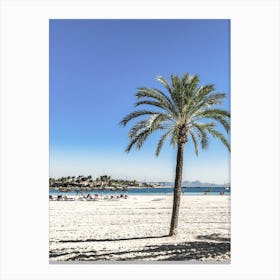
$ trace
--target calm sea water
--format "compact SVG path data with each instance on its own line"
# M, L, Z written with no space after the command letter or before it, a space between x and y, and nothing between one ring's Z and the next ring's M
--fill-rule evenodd
M130 188L129 190L125 191L119 191L103 190L83 191L83 194L96 194L111 195L109 194L116 195L120 194L137 195L172 195L173 193L173 188L171 187L164 187L160 188ZM183 187L183 195L220 195L221 192L224 192L224 195L230 195L230 190L226 189L222 187L214 187L210 189L207 187L195 187L189 188ZM72 192L60 192L55 190L51 190L49 193L53 195L75 195L78 193L74 191Z

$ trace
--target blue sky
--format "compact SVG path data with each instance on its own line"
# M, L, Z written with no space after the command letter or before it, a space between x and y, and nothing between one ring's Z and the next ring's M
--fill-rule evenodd
M200 75L201 84L214 83L217 91L227 93L228 97L223 106L226 110L230 110L230 20L50 20L50 177L90 175L94 177L107 174L115 178L122 178L152 181L173 181L175 173L176 150L166 143L159 157L155 157L155 150L159 135L154 135L148 140L140 151L134 150L128 154L124 152L128 142L127 134L130 127L123 128L119 124L120 120L134 109L135 94L138 87L142 86L162 88L156 77L160 74L169 80L170 74L181 75L186 72ZM187 144L185 150L183 179L217 183L229 182L230 154L222 144L212 138L209 149L200 152L196 158L192 144Z

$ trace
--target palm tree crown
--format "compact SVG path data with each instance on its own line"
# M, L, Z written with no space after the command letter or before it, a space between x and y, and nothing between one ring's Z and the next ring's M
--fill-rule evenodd
M209 134L218 139L230 150L230 146L224 135L215 128L219 122L229 134L230 126L229 122L230 114L228 111L218 108L222 101L227 96L223 93L216 93L213 84L203 86L199 84L199 77L196 75L192 76L188 74L184 74L181 78L172 74L170 85L161 75L156 79L167 89L167 94L155 88L148 88L144 87L138 88L136 95L137 100L135 107L142 105L149 105L151 109L136 110L124 117L120 124L124 126L130 121L143 116L147 118L138 120L129 131L130 142L126 149L128 153L132 147L140 149L149 135L158 130L164 131L158 143L156 151L156 156L158 156L165 141L169 138L172 145L176 146L180 144L184 145L191 138L194 145L196 155L198 155L198 149L199 143L202 149L208 148L209 138Z

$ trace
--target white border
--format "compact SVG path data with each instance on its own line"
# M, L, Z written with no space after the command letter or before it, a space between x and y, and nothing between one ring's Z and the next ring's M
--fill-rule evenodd
M279 176L279 48L279 1L211 1L119 1L19 1L7 0L1 2L1 153L1 279L171 279L279 279ZM232 65L231 93L232 129L232 170L231 177L232 189L232 265L48 265L48 203L46 199L48 191L48 18L222 18L231 19Z

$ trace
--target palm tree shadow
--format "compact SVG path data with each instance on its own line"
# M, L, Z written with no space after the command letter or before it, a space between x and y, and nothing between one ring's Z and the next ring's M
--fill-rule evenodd
M89 239L67 240L63 240L57 241L60 243L69 243L86 242L107 242L124 241L136 240L147 239L155 239L160 238L169 237L169 235L163 235L159 236L151 236L137 237L125 238L107 239Z

